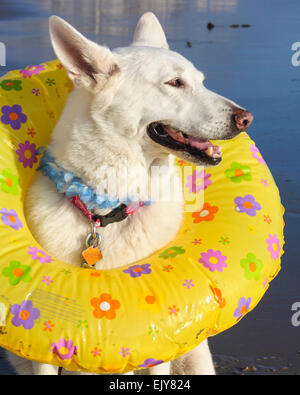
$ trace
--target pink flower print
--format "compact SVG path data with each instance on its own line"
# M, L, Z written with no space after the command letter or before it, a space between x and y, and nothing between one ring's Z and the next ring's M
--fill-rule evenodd
M122 347L120 352L118 353L121 355L123 356L121 357L127 357L125 356L130 355L129 348Z
M54 282L52 280L51 277L47 276L43 276L43 278L42 282L46 283L46 285L50 285L49 284Z
M195 286L195 284L194 284L192 279L188 280L189 279L185 279L183 285L184 286L188 289L190 289L190 288Z
M272 260L273 259L278 259L280 255L280 241L275 234L273 235L269 234L268 240L267 238L266 241L268 245L268 251L270 252Z
M29 249L26 253L30 254L33 260L39 260L41 264L45 263L49 263L54 260L53 259L53 258L44 252L45 251L40 250L36 247L29 247Z
M58 343L52 343L52 347L50 351L57 355L61 360L70 359L71 359L73 355L77 355L77 346L73 345L73 341L71 340L67 340L63 338L61 338Z
M266 163L261 154L258 148L253 144L252 144L250 148L251 153L252 151L252 155L256 160L257 158L258 162L263 164L266 165Z
M189 191L189 193L199 193L200 190L205 190L212 182L210 179L211 173L206 173L205 169L200 171L194 170L191 176L188 176L187 179L188 181L186 185Z
M223 272L223 268L227 268L227 262L226 264L227 257L222 255L221 251L215 251L211 249L210 249L206 252L201 253L201 256L198 261L203 264L203 266L213 272L216 270L219 272Z
M25 69L21 70L20 71L24 78L31 78L32 75L37 75L46 68L45 67L44 65L28 65L30 66L26 66Z
M265 187L269 186L269 182L265 179L263 179L262 177L261 182Z

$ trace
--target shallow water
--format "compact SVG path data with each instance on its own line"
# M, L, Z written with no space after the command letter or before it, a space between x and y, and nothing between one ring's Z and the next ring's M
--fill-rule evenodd
M293 67L291 61L291 44L300 40L300 2L296 0L209 0L136 0L0 0L0 41L5 43L7 52L7 66L0 68L1 76L8 70L42 62L54 58L48 35L48 15L55 14L65 18L89 38L112 47L130 44L136 22L143 12L152 11L157 15L165 29L171 47L188 58L205 73L207 87L237 102L254 114L255 120L249 131L250 136L255 139L277 182L286 211L286 242L281 273L272 283L268 292L258 307L233 328L211 339L210 344L216 360L218 372L222 374L277 374L300 373L300 346L298 342L300 329L291 325L291 305L300 299L298 280L300 273L298 231L300 224L300 198L299 155L300 141L298 121L300 98L300 67ZM3 360L0 349L0 373L13 373ZM232 24L250 24L250 27L231 28ZM206 26L210 20L216 27L209 31Z

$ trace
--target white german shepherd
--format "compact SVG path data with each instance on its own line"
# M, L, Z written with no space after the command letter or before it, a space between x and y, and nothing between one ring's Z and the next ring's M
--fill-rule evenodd
M113 50L90 41L59 17L50 17L50 34L54 51L66 69L75 87L53 132L49 150L59 166L75 174L97 193L104 190L108 181L100 170L103 165L113 168L120 178L119 162L124 162L129 170L137 165L145 171L127 178L128 188L134 186L137 200L144 201L149 179L155 177L150 171L152 166L168 166L169 175L173 174L171 155L205 166L217 165L221 160L221 149L208 141L216 139L230 139L249 126L253 118L251 114L233 102L206 89L203 84L204 76L184 57L170 50L163 30L155 15L149 12L140 18L134 34L133 42L130 46ZM168 201L159 200L148 206L141 207L137 212L124 220L100 229L103 259L96 264L96 269L104 270L126 265L146 257L172 240L180 226L183 213L182 198ZM62 194L58 193L55 184L47 177L39 173L29 190L26 202L26 216L33 235L45 249L58 258L72 265L80 265L82 248L89 230L89 223L79 210ZM214 374L214 368L208 346L206 341L192 351L175 361L151 368L150 374ZM58 367L34 363L9 354L9 359L20 374L57 374ZM97 214L106 214L108 210L98 210ZM119 200L126 199L120 191Z

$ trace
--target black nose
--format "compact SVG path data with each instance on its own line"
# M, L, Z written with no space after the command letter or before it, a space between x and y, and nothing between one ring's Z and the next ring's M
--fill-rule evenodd
M239 109L235 111L234 110L232 117L233 121L235 126L238 131L244 131L248 129L253 120L253 115L249 112L245 110Z

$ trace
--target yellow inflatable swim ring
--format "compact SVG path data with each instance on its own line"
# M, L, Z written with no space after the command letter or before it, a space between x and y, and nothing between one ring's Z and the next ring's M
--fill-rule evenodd
M244 133L230 141L222 141L223 159L219 166L202 170L193 169L183 180L186 196L196 197L204 191L204 203L185 213L184 221L174 241L147 258L134 264L109 271L97 271L74 267L63 263L51 256L36 242L26 224L23 207L24 197L38 165L36 149L47 144L52 130L73 87L60 61L55 60L41 65L29 66L22 70L11 71L0 79L0 153L0 346L28 359L61 366L69 370L103 373L118 373L151 366L176 358L192 349L207 337L217 334L236 324L241 318L255 307L267 289L269 283L279 271L283 242L283 212L278 191L271 174L254 142ZM185 161L177 160L182 169L187 168Z

